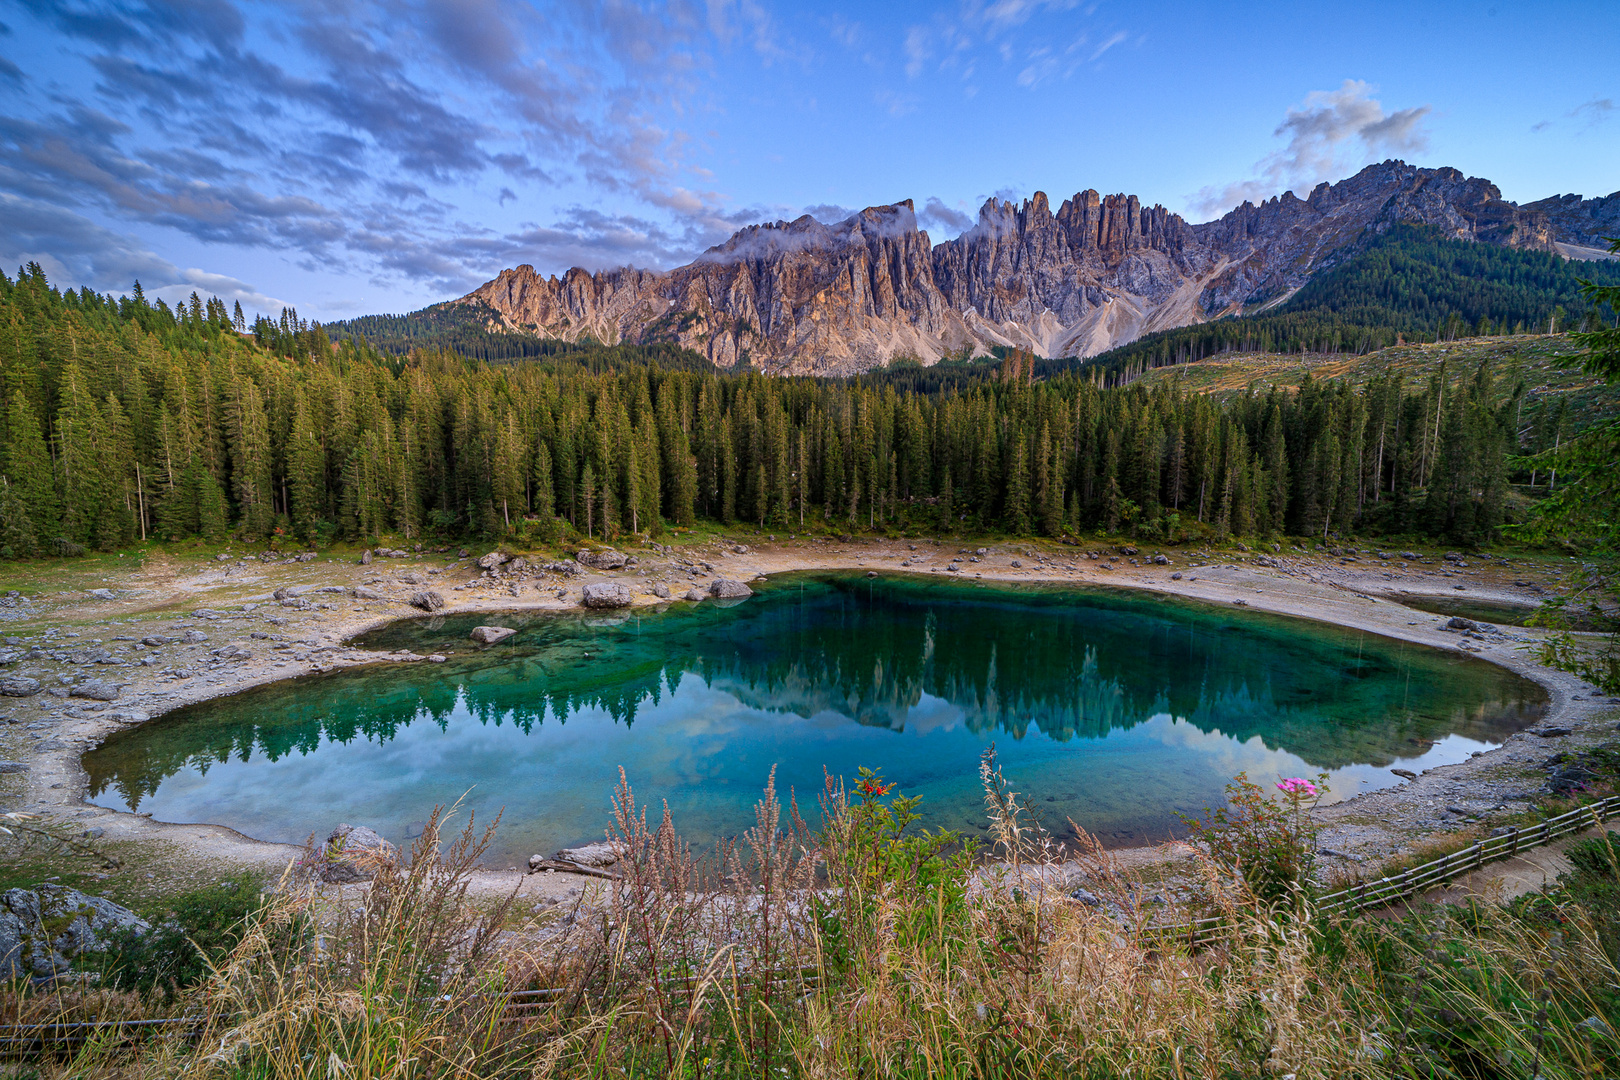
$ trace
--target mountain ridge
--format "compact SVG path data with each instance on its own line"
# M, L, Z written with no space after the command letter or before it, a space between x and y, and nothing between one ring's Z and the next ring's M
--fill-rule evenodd
M1567 194L1520 206L1504 199L1496 185L1448 167L1428 169L1393 160L1372 165L1336 184L1321 183L1303 200L1290 191L1257 204L1246 202L1214 221L1194 224L1158 205L1144 208L1136 196L1083 190L1053 209L1044 191L1020 203L988 199L970 230L936 245L918 225L912 200L870 207L830 225L811 217L748 226L683 266L662 272L627 267L593 274L575 266L560 276L542 277L528 263L509 269L451 304L486 305L501 328L573 341L589 335L604 343L669 343L692 349L722 367L746 364L785 374L848 375L909 355L929 364L947 355L980 355L997 346L1029 349L1042 356L1093 356L1151 333L1266 308L1284 302L1361 236L1403 224L1426 225L1445 237L1584 258L1601 257L1602 237L1620 232L1620 194L1589 200Z

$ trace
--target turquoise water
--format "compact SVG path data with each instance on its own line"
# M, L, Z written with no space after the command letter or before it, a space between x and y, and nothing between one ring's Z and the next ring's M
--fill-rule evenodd
M409 840L433 806L463 797L481 820L505 812L491 864L503 865L603 835L621 765L640 799L657 810L667 799L679 830L698 844L741 831L772 766L812 821L823 778L873 766L923 800L927 825L983 832L977 759L994 740L1007 776L1053 830L1069 835L1071 820L1114 846L1153 842L1221 796L1222 784L1241 769L1260 781L1329 771L1336 797L1396 782L1388 767L1427 768L1489 747L1542 715L1546 698L1535 684L1473 658L1314 623L1123 591L833 575L793 575L771 582L742 604L677 604L664 612L607 616L514 614L404 621L358 640L361 647L449 653L449 661L352 670L277 684L183 710L114 737L84 758L93 802L170 821L225 823L253 837L297 843L342 821L370 825L396 841ZM515 637L487 650L466 640L479 623L518 627Z

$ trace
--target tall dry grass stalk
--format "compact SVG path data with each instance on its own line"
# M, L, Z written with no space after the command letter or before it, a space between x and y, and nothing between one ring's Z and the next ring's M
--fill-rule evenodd
M519 926L507 902L475 904L466 877L492 835L467 828L441 852L437 813L406 866L386 866L371 885L334 892L289 878L193 1003L210 1017L200 1043L159 1042L135 1052L94 1046L45 1071L65 1075L375 1078L753 1077L1186 1078L1448 1075L1446 1030L1499 1028L1492 1075L1601 1075L1561 1069L1600 1063L1594 1050L1574 1045L1568 1018L1620 983L1590 928L1574 915L1555 939L1503 915L1480 915L1469 928L1440 923L1421 939L1363 921L1323 922L1297 896L1268 911L1235 876L1207 859L1197 865L1204 902L1225 917L1221 936L1196 948L1157 928L1142 885L1084 833L1077 854L1044 832L1002 775L991 750L980 768L993 841L988 864L956 836L918 831L914 804L868 771L852 784L830 779L820 797L823 826L814 833L768 782L751 828L735 842L698 855L680 837L666 805L654 819L621 774L609 838L622 852L618 879L589 887L571 909Z

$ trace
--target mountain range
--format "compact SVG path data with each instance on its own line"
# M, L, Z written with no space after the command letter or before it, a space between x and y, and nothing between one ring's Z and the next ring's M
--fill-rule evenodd
M937 245L918 226L911 200L868 208L832 225L811 218L749 226L684 266L665 272L629 268L543 277L527 264L511 269L451 304L485 319L488 327L567 341L679 345L725 367L742 364L785 374L848 375L909 355L927 364L949 355L979 355L997 346L1026 348L1043 357L1090 357L1154 332L1274 308L1352 251L1357 241L1403 224L1424 226L1440 237L1558 254L1571 259L1607 259L1607 238L1620 234L1620 192L1594 200L1567 194L1521 205L1503 199L1496 185L1451 168L1421 168L1391 159L1335 184L1321 183L1303 200L1289 192L1256 205L1246 202L1219 219L1194 225L1161 206L1143 207L1136 196L1081 191L1054 210L1043 191L1018 204L992 199L983 204L974 227Z

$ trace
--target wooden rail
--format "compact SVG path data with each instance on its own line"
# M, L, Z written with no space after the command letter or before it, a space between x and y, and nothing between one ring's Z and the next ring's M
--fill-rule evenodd
M1620 796L1610 796L1531 826L1516 827L1424 864L1375 881L1365 882L1317 898L1316 910L1327 912L1353 912L1384 907L1407 900L1448 881L1490 863L1548 843L1606 821L1620 813ZM1183 924L1152 928L1153 932L1201 944L1219 937L1224 919L1217 915Z

